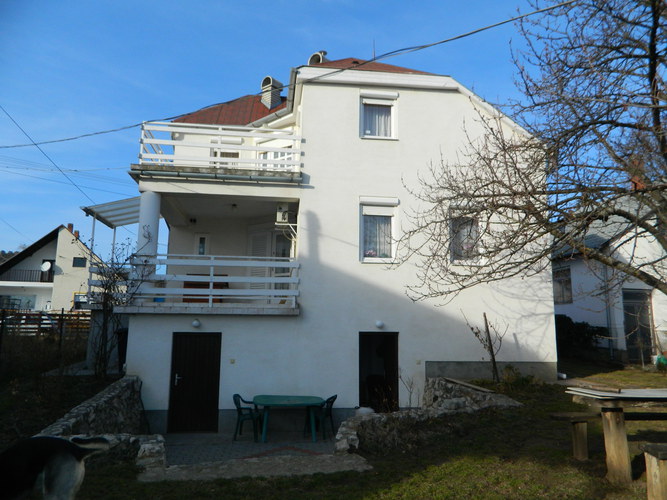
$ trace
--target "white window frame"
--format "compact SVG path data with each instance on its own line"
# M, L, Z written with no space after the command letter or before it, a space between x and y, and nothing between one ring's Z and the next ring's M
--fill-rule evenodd
M394 261L396 254L396 237L398 225L398 208L399 202L398 198L384 197L360 197L359 216L359 258L362 263L390 263ZM365 237L364 232L364 216L385 216L391 218L390 226L391 248L391 253L389 257L370 256L365 254L364 241Z
M360 97L360 114L359 131L361 139L382 140L397 140L397 103L399 95L398 92L362 91ZM366 132L364 125L367 105L381 106L385 106L389 108L390 116L390 135L373 135Z

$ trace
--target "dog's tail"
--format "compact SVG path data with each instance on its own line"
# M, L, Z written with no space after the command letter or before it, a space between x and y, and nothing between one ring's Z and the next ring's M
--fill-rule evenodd
M69 441L78 448L79 452L77 454L80 456L77 458L81 459L91 454L107 450L110 448L110 444L107 439L99 437L88 438L72 437Z

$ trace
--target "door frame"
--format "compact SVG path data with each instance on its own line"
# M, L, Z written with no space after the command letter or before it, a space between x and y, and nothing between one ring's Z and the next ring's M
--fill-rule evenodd
M222 337L221 332L173 332L169 387L169 400L167 424L167 432L218 432L218 426ZM180 381L182 390L176 389ZM186 346L189 340L191 345Z
M359 406L370 406L378 412L394 411L399 409L399 332L376 332L360 331L359 336ZM384 350L385 357L380 353ZM369 349L375 350L374 354Z
M623 289L621 295L622 301L623 323L623 331L625 338L627 356L629 361L643 361L644 364L651 363L651 356L654 351L654 335L652 305L652 290L648 289ZM630 343L630 337L635 331L628 332L629 328L625 319L630 312L626 311L626 305L637 305L641 308L645 308L647 324L640 324L641 314L641 310L637 318L637 326L635 338ZM639 299L631 298L626 298L626 294L640 294L643 296ZM647 337L648 345L644 345L642 350L643 341L643 337ZM631 356L631 350L633 354L637 350L637 356ZM646 327L643 332L641 327ZM648 359L643 359L645 354Z

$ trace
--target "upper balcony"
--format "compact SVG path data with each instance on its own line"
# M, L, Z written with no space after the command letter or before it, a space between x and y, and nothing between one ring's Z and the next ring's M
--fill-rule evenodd
M280 129L165 122L145 122L142 126L141 144L138 164L132 165L132 176L197 178L263 182L301 182L301 137L294 134L292 129Z

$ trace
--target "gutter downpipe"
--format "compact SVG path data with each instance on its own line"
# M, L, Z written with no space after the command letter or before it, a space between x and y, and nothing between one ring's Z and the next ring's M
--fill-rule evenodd
M614 349L613 344L614 334L612 330L611 311L611 302L609 286L608 275L608 270L606 265L603 265L603 271L604 287L606 319L607 327L609 335L609 352L610 360L614 360Z

